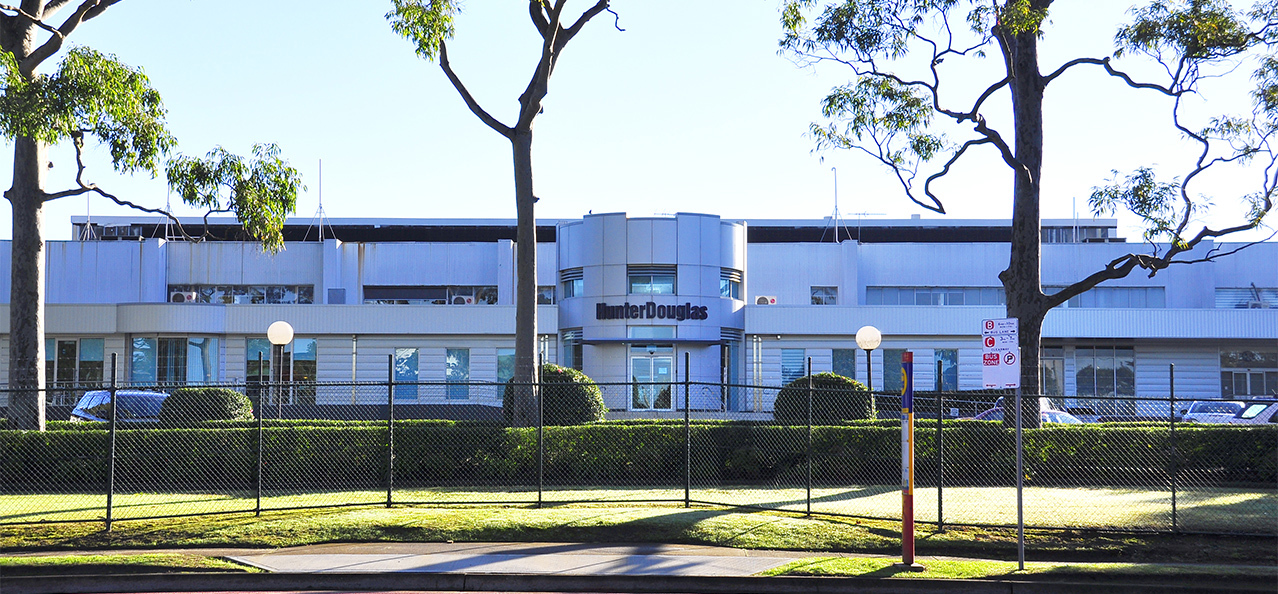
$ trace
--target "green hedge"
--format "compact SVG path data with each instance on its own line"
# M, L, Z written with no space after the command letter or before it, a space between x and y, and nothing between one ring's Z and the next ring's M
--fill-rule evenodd
M838 423L849 420L874 419L876 415L873 399L868 389L861 383L843 376L827 372L822 372L794 380L781 389L776 398L774 416L778 422L807 424L808 418L809 381L811 386L811 406L812 422L816 424Z
M533 486L537 475L537 429L447 421L400 421L396 423L396 484L404 487ZM209 429L130 429L117 431L117 489L123 492L252 489L256 470L257 430L238 421ZM680 423L605 423L589 425L545 428L545 481L548 486L680 486L684 479L684 426ZM1167 489L1171 464L1169 434L1164 428L1072 425L1025 431L1028 484L1040 486L1135 486ZM345 422L310 425L297 421L277 421L263 429L264 485L268 490L379 489L386 476L386 426L376 422ZM711 422L691 426L693 481L699 486L797 486L804 483L807 455L807 427ZM101 491L106 481L107 432L100 429L38 432L0 431L0 490L7 493L42 491ZM1177 429L1175 466L1186 484L1278 486L1278 427L1203 426ZM899 482L900 427L871 422L812 428L813 478L817 485L870 484L893 485ZM947 421L945 425L945 485L1009 485L1014 483L1014 434L995 422ZM936 484L936 434L926 426L916 428L916 477L922 487Z
M542 421L545 426L562 426L595 423L603 420L607 411L599 386L581 371L552 364L544 364L541 368ZM503 393L503 417L508 425L514 425L515 384L513 380L506 383Z

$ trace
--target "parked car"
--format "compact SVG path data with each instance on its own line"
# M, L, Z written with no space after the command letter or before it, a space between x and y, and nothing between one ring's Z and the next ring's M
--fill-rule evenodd
M1040 418L1042 423L1079 424L1083 422L1067 412L1055 410L1049 410L1045 409L1040 411ZM981 413L974 417L973 420L1003 421L1003 412L1002 408L992 408Z
M168 394L158 392L135 390L118 390L116 393L118 400L116 408L120 422L135 422L158 421L161 407ZM111 399L110 392L106 390L88 391L83 395L70 415L70 421L91 421L102 422L110 420L111 412Z
M1231 424L1241 424L1245 425L1254 424L1278 424L1278 400L1263 400L1259 401L1251 401L1246 403L1241 411L1233 418L1228 421Z
M1243 403L1234 401L1195 401L1180 420L1188 423L1214 423L1218 424L1229 423L1243 408Z

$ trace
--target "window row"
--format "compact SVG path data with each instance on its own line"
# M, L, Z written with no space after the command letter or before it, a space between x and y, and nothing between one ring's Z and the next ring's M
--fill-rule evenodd
M498 300L497 286L412 286L397 285L393 286L364 286L364 304L419 305L496 305Z
M677 267L672 265L632 265L627 267L627 290L629 294L654 295L676 294L677 288ZM560 271L560 286L563 298L577 297L584 295L584 274L582 268L572 268ZM729 268L721 268L720 279L720 297L742 300L743 272Z
M866 305L909 305L932 306L982 305L1002 305L1006 302L1004 288L984 287L866 287Z
M1166 308L1165 287L1095 287L1081 294L1070 298L1064 307L1073 308ZM1063 287L1050 287L1048 291L1058 290Z
M174 303L252 304L314 304L314 285L168 285L169 296L168 301Z

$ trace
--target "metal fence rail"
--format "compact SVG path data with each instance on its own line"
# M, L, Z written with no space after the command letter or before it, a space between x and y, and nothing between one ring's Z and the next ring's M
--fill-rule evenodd
M613 408L604 422L579 421L582 386L558 383L523 386L471 383L399 383L389 380L378 383L262 383L213 386L246 397L252 413L239 420L202 420L226 411L188 410L182 418L143 418L131 410L126 389L179 393L175 386L106 386L116 411L112 422L52 423L46 433L0 430L0 523L115 521L130 519L352 505L553 504L586 502L704 504L886 519L901 519L899 394L689 382L591 385ZM1027 527L1272 535L1278 532L1278 426L1245 427L1177 423L1175 398L1143 396L1125 404L1115 397L1043 402L1078 409L1139 411L1154 421L1045 426L1025 432L1025 516ZM917 393L915 516L920 523L1008 526L1016 524L1015 442L1011 431L998 422L954 420L995 407L1000 393ZM514 427L505 413L517 397L533 397L540 422ZM853 407L856 419L825 419L841 402Z

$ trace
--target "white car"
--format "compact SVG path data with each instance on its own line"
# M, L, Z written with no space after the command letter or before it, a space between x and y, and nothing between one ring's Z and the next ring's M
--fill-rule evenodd
M1241 411L1233 418L1228 422L1231 424L1241 424L1245 425L1256 424L1278 424L1278 401L1253 401L1247 403Z
M1190 407L1181 420L1188 423L1209 423L1220 424L1229 423L1237 414L1243 410L1243 403L1234 401L1196 401Z

